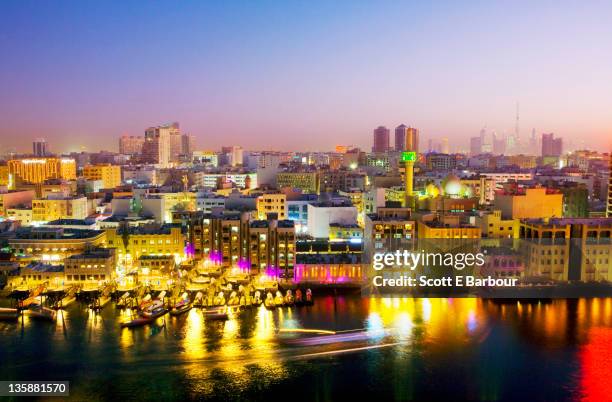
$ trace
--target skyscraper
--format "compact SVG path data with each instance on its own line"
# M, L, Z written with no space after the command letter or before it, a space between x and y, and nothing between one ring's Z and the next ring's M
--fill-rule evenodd
M470 140L470 155L472 156L479 155L481 152L481 138L480 136L478 137L471 137Z
M374 129L373 134L373 143L372 152L386 152L390 149L389 144L390 130L383 126L379 126L378 128Z
M181 138L182 140L182 145L181 154L190 159L192 155L194 150L194 146L195 138L193 135L189 134L182 134Z
M145 136L143 148L143 155L146 161L150 163L154 163L159 165L163 168L169 167L172 160L172 146L171 137L177 133L180 133L179 124L175 122L175 123L154 127L150 127L145 130Z
M407 131L408 127L406 125L402 124L395 128L395 141L394 143L396 152L397 151L402 151L406 150L406 141Z
M411 151L418 152L419 144L419 130L415 128L409 127L403 124L395 128L395 151Z
M542 134L542 157L557 157L561 156L562 152L562 138L554 138L554 133L550 133L546 134Z
M417 128L409 127L407 128L406 137L406 146L405 150L408 151L413 151L418 153L419 149L419 131Z
M44 157L49 155L49 153L48 144L44 138L38 138L33 141L33 152L34 156L39 157Z

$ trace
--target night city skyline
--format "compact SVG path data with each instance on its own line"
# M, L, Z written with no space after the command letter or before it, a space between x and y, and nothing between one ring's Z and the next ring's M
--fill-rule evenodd
M22 2L3 5L3 13L10 22L0 29L4 60L0 82L8 95L0 99L0 146L6 151L29 152L33 138L45 137L55 152L116 150L119 135L143 135L145 128L173 121L181 121L182 131L194 134L198 149L215 149L234 143L248 149L331 151L336 144L348 144L370 149L372 130L382 124L391 129L402 123L421 129L422 140L448 138L453 151L469 149L469 140L484 127L501 135L514 133L516 105L520 101L520 136L527 139L534 128L537 134L553 132L578 148L609 148L612 129L608 111L612 96L609 86L611 28L603 16L609 14L609 5L567 5L563 7L526 4L498 5L453 4L419 5L336 3L311 8L300 3L252 5L246 3L230 5L183 3L179 7L154 3L145 8L119 3L92 6L68 2L52 5Z

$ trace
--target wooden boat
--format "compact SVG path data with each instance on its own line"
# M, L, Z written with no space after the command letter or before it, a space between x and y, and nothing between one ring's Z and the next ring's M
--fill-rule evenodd
M11 308L0 308L0 321L16 321L19 317L21 312L17 309Z
M266 309L271 310L276 309L276 304L274 303L274 299L271 293L268 293L265 300L264 301L264 307L265 305Z
M177 316L187 312L192 309L192 304L189 299L187 293L184 293L180 301L175 304L173 308L170 312L170 315L175 316Z
M142 326L146 325L153 321L153 318L139 317L138 317L128 321L122 322L121 325L122 328L130 328Z
M281 292L279 291L277 291L275 296L274 299L274 305L277 307L282 307L284 304L284 299Z
M305 298L304 305L310 306L313 305L313 298L311 289L307 289Z
M223 306L219 307L209 307L204 309L203 312L206 319L207 320L227 320L228 318L227 308L226 306Z
M56 311L52 309L40 306L36 307L31 307L26 311L29 317L33 319L37 319L51 321L55 321L57 316Z
M118 300L116 305L117 305L118 308L127 308L128 306L130 296L129 292L125 292Z
M154 309L143 312L142 316L145 318L155 319L160 317L168 313L167 309L163 307L159 307Z
M298 306L302 306L304 302L303 294L301 289L297 289L295 293L294 302L295 305Z
M294 304L294 298L291 290L287 290L284 300L284 304L287 306L293 306Z
M203 300L204 296L203 296L202 292L197 292L194 298L193 305L193 306L197 307L201 307L203 304Z

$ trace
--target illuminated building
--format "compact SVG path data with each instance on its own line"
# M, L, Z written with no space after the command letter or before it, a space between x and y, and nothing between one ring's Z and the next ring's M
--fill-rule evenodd
M89 180L102 180L104 188L114 188L121 185L121 167L109 164L99 164L95 165L88 165L84 167L83 172L83 177Z
M82 284L92 282L97 284L101 281L109 281L115 278L116 259L115 250L107 248L90 249L80 254L72 255L64 260L64 269L66 284L69 285L76 283Z
M257 174L250 172L235 172L219 173L197 172L194 175L194 179L195 185L199 188L203 188L218 189L220 184L228 183L233 184L237 187L243 189L252 189L257 188Z
M278 189L286 188L298 189L307 194L319 194L319 174L314 171L312 172L278 172L276 180Z
M176 268L176 260L174 256L170 255L141 255L138 259L138 282L156 286L165 285L169 278L171 278L173 272Z
M53 179L76 180L76 163L74 159L62 158L26 158L22 159L14 159L7 162L9 170L9 174L13 176L15 181L18 180L30 183L42 183L49 179Z
M193 249L195 258L210 261L225 268L247 268L256 269L269 268L292 269L295 261L295 227L292 221L282 220L249 221L249 213L232 212L205 214L200 212L191 213L191 218L187 219L189 234L188 240Z
M19 269L19 276L13 277L10 280L10 285L15 287L24 286L24 285L29 288L44 284L48 287L54 288L61 287L64 283L65 279L64 268L62 265L50 264L38 261L34 261L29 264Z
M534 179L534 174L530 172L480 172L478 176L484 177L488 180L492 180L492 185L493 191L495 191L503 188L503 184L509 182L530 181ZM491 201L494 197L494 193L492 194L488 194L487 198L491 197Z
M367 182L367 178L365 173L341 169L343 170L324 170L319 173L320 183L319 188L321 192L345 191L358 190L364 190Z
M194 162L196 162L205 166L215 167L219 166L217 153L213 151L194 151L192 154L192 158Z
M142 153L144 142L144 137L140 136L122 136L119 140L119 153L129 155L139 155Z
M352 225L357 223L357 208L350 203L349 200L338 202L314 202L308 204L308 234L316 239L320 238L329 239L329 229L331 224L335 224Z
M32 209L24 207L23 208L19 207L10 208L6 209L6 213L5 216L7 219L20 222L22 226L27 226L31 224L33 215L32 214Z
M214 210L221 210L225 209L225 197L209 192L200 192L196 194L196 210L201 211L205 213L210 213Z
M291 277L295 263L295 229L292 221L284 220L258 220L260 221L250 221L248 237L249 249L248 259L252 272L264 272L269 267L273 267L285 273Z
M380 126L373 130L373 143L372 152L377 153L384 153L390 150L390 144L389 139L390 133L389 129L383 126Z
M13 191L2 193L0 193L0 217L7 217L7 211L10 209L20 207L32 207L32 201L35 196L35 192L32 190L26 190L24 191Z
M582 218L562 218L558 219L527 219L521 221L519 236L522 240L521 247L527 263L526 270L526 276L539 276L556 280L605 281L612 281L612 243L611 239L612 225L612 218L600 218L596 219Z
M4 164L6 165L0 165L0 187L6 187L9 189L14 187L12 174L11 176L9 173L9 169L8 165Z
M267 193L258 197L256 202L257 214L258 219L263 220L267 219L268 214L276 214L277 218L281 220L287 219L287 210L286 195L277 193Z
M117 248L117 258L118 262L129 266L133 264L143 255L161 255L172 256L179 261L183 259L185 254L185 240L182 231L181 226L172 224L160 225L155 224L135 227L126 227L110 228L106 229L107 244L108 248Z
M404 249L408 250L412 249L415 241L417 224L411 217L411 210L408 208L400 208L378 207L377 213L366 215L364 233L364 261L371 261L372 257L374 253L394 252L396 250Z
M425 219L418 220L418 237L422 239L477 239L481 238L481 232L480 228L469 224L461 223L460 221L460 217L456 215L445 215L438 219L429 220Z
M39 199L34 199L32 202L32 220L35 222L44 222L62 219L85 219L88 215L87 197L62 197L64 196L54 197L48 196L47 198Z
M475 217L475 226L480 227L482 238L518 238L519 221L512 219L502 219L502 213L498 209L491 212L485 212L480 215Z
M163 201L163 222L168 223L172 222L172 211L196 211L196 193L190 192L177 192L175 193L161 193L152 195L153 198L160 197ZM145 204L148 197L144 197L143 202Z
M173 123L171 124L154 127L150 127L145 130L145 135L142 154L144 158L147 162L156 164L163 168L168 168L173 161L172 154L172 141L171 137L178 137L180 141L180 132L178 123Z
M14 250L15 254L22 259L26 260L60 262L71 255L83 253L87 248L94 247L103 247L106 243L106 235L104 231L94 230L85 230L62 228L28 227L24 228L22 227L15 232L15 236L8 240L9 247Z
M502 277L519 277L523 276L525 267L524 260L521 254L512 248L504 246L498 246L494 247L485 247L480 250L485 254L485 262L483 266L479 268L479 275L485 277L485 276Z
M360 226L356 224L352 224L330 223L329 228L329 240L333 242L336 241L350 241L358 243L362 242L363 236L363 230Z
M294 222L296 233L303 234L308 232L308 204L312 202L316 202L318 199L317 195L313 194L298 194L300 195L288 197L287 202L287 213L288 219Z
M556 190L544 188L522 188L507 186L505 190L500 191L496 193L494 203L495 209L501 210L502 216L505 219L547 218L563 216L563 194Z

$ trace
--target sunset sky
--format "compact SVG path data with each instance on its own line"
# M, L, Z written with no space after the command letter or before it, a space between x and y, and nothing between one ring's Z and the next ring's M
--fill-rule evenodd
M33 137L47 137L53 151L116 149L120 134L142 135L147 126L179 120L183 130L196 135L198 148L213 149L234 144L250 149L331 150L335 144L351 144L371 148L372 129L381 124L391 128L402 123L420 128L424 139L448 137L453 149L468 147L468 139L485 126L500 133L514 131L516 101L520 102L521 136L548 131L593 149L610 150L612 133L612 3L608 2L425 2L336 1L332 2L291 1L235 2L213 1L176 2L2 1L0 8L3 22L0 26L0 150L30 151Z

